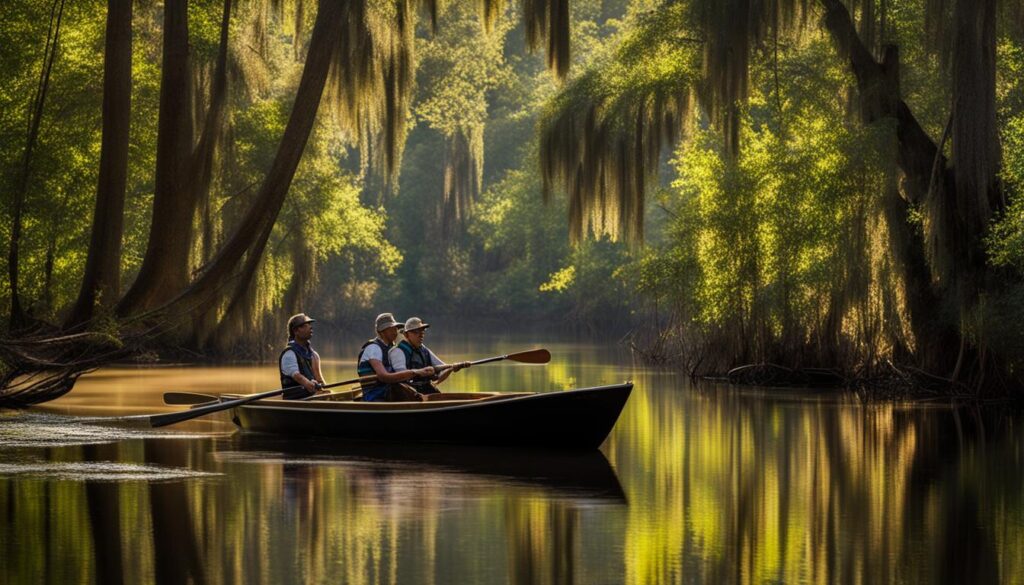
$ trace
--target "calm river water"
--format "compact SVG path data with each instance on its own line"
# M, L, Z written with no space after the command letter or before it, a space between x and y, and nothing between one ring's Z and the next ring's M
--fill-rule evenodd
M255 583L604 584L818 582L867 583L1023 583L1024 571L1024 418L940 405L861 405L852 397L825 392L697 386L673 372L635 366L622 346L548 342L554 360L546 367L500 363L458 372L446 384L450 390L556 390L631 380L637 385L616 427L599 452L571 456L511 450L407 445L360 445L321 439L285 439L237 432L223 413L167 429L139 431L108 424L80 424L81 417L170 411L160 400L165 390L252 392L276 387L275 367L109 369L83 378L71 394L42 408L0 414L0 583ZM443 332L426 342L448 361L479 358L538 346L512 337L442 339ZM325 372L328 381L352 378L354 342L324 348Z

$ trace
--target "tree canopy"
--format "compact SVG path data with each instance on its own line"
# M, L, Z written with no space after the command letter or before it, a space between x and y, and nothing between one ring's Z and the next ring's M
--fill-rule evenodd
M835 368L854 377L886 371L972 390L1018 388L1024 338L1010 326L1024 307L1020 145L1024 131L1021 3L917 0L689 0L412 2L407 0L243 0L184 2L18 0L0 20L0 152L4 241L9 243L0 297L11 318L8 336L83 330L158 331L148 342L166 350L256 357L277 343L283 318L302 309L349 331L383 309L412 314L562 319L577 330L630 330L633 348L650 359L674 361L696 372L720 372L747 362Z

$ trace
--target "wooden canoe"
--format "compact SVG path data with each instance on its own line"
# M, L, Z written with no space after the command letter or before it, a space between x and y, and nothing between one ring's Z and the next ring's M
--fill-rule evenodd
M633 383L628 383L548 393L498 393L444 394L432 396L428 402L358 402L350 400L317 400L303 401L266 399L233 408L233 422L248 431L304 436L324 436L373 441L433 442L481 445L539 446L554 449L595 449L602 443L613 427L633 388Z

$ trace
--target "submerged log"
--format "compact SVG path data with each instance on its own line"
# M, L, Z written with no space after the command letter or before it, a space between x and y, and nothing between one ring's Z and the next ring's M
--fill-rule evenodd
M801 386L834 388L845 386L846 378L835 370L823 368L792 368L770 363L761 364L750 364L734 368L727 373L725 377L728 382L736 384L767 386Z

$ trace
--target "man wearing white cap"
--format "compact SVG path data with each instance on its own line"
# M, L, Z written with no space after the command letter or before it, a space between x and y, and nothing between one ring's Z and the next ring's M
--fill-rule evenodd
M423 344L426 330L430 325L418 317L411 317L406 321L402 332L405 339L389 351L389 359L395 372L420 369L429 366L437 369L446 364ZM441 383L453 372L470 366L469 362L455 363L451 368L446 368L434 381L430 378L420 377L415 378L408 383L418 392L422 394L440 393L435 384Z
M357 372L360 377L375 375L377 380L363 384L363 401L420 401L425 400L424 396L410 388L399 384L417 377L431 377L435 370L429 366L418 369L399 372L395 371L389 357L389 352L398 336L399 325L391 313L381 313L375 320L376 337L363 344L357 362Z

